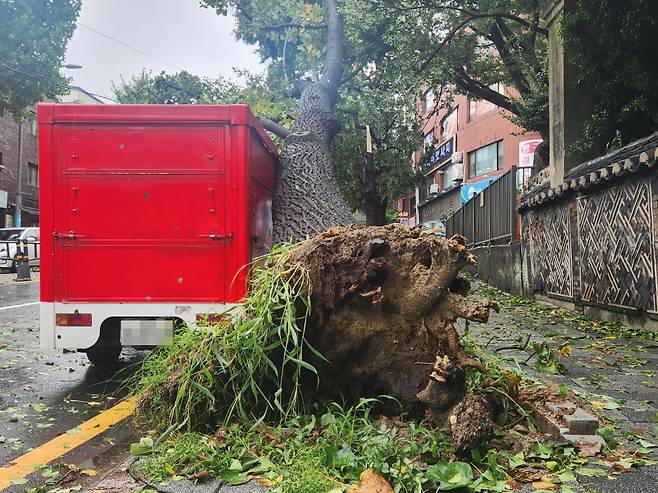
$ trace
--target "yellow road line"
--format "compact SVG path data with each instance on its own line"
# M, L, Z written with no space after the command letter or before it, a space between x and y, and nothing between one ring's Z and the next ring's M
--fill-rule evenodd
M137 402L136 396L123 401L99 414L66 433L58 436L12 461L10 465L0 468L0 492L11 485L11 480L23 478L32 473L39 466L47 464L102 433L111 426L116 424L132 414Z

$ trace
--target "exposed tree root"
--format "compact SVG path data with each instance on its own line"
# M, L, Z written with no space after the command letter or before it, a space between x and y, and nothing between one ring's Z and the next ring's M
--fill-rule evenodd
M465 265L477 263L474 255L469 252L463 237L457 236L447 240L399 224L361 229L334 228L304 242L289 260L300 263L310 271L313 313L306 338L331 362L313 361L320 374L320 392L331 396L340 393L353 397L383 394L395 397L408 409L429 409L433 416L445 415L465 397L465 371L469 366L484 370L481 364L463 352L454 322L459 318L486 323L490 309L499 310L494 301L469 299L470 283L457 275ZM468 397L458 408L457 418L473 420L483 425L467 431L465 427L456 428L459 447L464 450L486 437L492 411L481 400Z

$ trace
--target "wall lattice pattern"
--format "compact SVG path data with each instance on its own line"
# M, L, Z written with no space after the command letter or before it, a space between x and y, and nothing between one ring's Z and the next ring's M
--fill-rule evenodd
M638 308L656 311L656 279L653 243L651 197L651 185L649 179L602 191L578 199L578 239L581 256L580 269L582 302L589 304L605 304L625 308Z
M531 250L532 267L535 290L563 297L573 298L573 281L572 254L570 236L570 228L569 203L532 212L529 231Z

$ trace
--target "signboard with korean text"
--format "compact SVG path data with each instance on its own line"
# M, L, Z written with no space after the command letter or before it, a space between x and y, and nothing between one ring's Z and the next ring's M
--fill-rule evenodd
M431 171L438 165L450 158L455 151L455 136L445 141L438 145L429 160L421 164L423 172L427 173Z
M543 142L543 139L532 139L519 142L519 166L533 166L534 162L534 155L535 151L539 144Z

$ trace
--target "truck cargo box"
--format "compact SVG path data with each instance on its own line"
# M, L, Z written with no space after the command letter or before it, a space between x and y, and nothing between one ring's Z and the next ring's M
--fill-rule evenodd
M43 347L84 349L94 346L114 346L129 333L123 327L151 327L153 320L182 320L193 324L200 313L220 312L245 296L247 270L243 267L271 246L271 203L277 168L277 149L246 105L209 106L199 105L98 105L38 104L41 224L41 339Z

